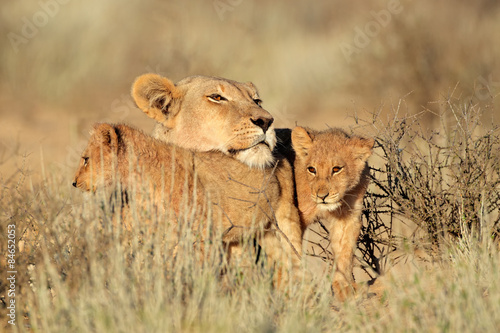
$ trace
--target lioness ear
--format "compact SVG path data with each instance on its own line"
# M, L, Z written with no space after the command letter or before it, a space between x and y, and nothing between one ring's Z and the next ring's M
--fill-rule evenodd
M298 157L302 158L307 156L309 148L313 145L311 134L304 128L302 127L295 127L292 131L291 137L292 139L292 146Z
M111 149L116 151L118 147L118 136L116 127L113 125L105 123L99 123L94 125L93 133L103 146Z
M247 85L258 94L258 90L257 87L251 82L249 81L245 83Z
M375 141L373 138L364 138L358 137L353 143L354 148L355 146L355 150L356 158L364 163L365 162L366 162L371 155Z
M151 118L152 118L170 128L168 122L175 113L172 109L173 100L174 101L182 96L181 91L177 88L173 82L166 78L156 74L145 74L138 77L133 84L131 94L137 106Z

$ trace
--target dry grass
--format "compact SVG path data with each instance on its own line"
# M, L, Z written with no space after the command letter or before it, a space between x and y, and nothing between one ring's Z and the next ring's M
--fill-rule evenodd
M248 265L254 255L251 243L245 252L249 259L227 264L218 239L200 245L188 228L177 229L166 221L158 221L146 210L135 211L132 230L122 228L106 197L69 192L62 184L67 181L52 170L43 183L24 189L20 182L26 181L21 173L3 181L1 192L1 247L6 248L8 224L16 224L18 246L16 262L17 271L17 331L66 332L187 331L191 332L258 331L298 332L307 331L415 331L474 331L495 332L500 322L500 279L498 267L500 259L497 236L496 209L486 214L486 204L477 206L482 202L498 202L498 197L486 191L497 186L494 177L471 184L467 193L474 189L483 194L484 199L471 196L460 205L460 233L455 232L453 219L443 219L454 207L449 201L432 208L437 219L427 221L420 216L429 206L418 201L402 202L400 191L415 192L415 197L448 197L447 189L414 187L393 178L397 191L387 192L385 197L374 194L390 187L389 177L400 177L403 169L409 179L426 179L420 171L433 165L433 140L425 139L422 144L414 139L397 141L401 135L386 123L378 137L378 152L391 152L389 143L404 142L415 145L409 158L383 153L379 157L386 169L378 168L367 204L365 231L360 243L361 254L376 261L362 260L366 269L378 278L373 285L365 285L356 298L340 304L331 297L328 270L323 274L316 272L315 278L297 281L280 290L272 286L274 270L264 262ZM407 236L384 224L403 219L418 229L420 238ZM469 168L456 169L456 163L443 163L440 167L459 171L455 174L443 173L449 181L468 180ZM467 119L459 118L455 124L471 129L478 116L477 110L465 108ZM499 135L495 130L465 138L478 147L487 136L495 143ZM173 257L169 234L181 232L181 256ZM432 260L424 263L418 249L418 241L439 246L426 248ZM5 277L2 277L0 288L3 302L7 302ZM448 236L443 230L436 234L433 223L447 227ZM369 251L365 244L373 244L379 249L366 256ZM406 124L404 133L410 135L415 127ZM458 132L444 136L453 142ZM400 125L402 120L395 117L390 123ZM196 258L202 255L205 259L202 264ZM461 198L457 187L452 193ZM1 310L4 319L7 310L4 306ZM453 152L455 146L446 145ZM453 155L459 159L466 155ZM394 167L394 159L400 164ZM489 158L493 164L493 153Z

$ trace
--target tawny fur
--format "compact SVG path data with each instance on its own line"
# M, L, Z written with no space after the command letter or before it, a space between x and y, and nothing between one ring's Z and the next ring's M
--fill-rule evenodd
M144 74L136 79L132 87L132 97L139 108L151 118L158 122L153 134L154 138L188 149L200 151L207 151L216 150L232 156L251 167L261 168L271 166L275 163L272 153L276 143L272 116L260 106L261 101L255 86L250 83L242 83L226 79L203 76L194 76L183 79L175 84L168 79L155 74Z
M290 163L283 161L279 161L275 172L274 168L255 169L219 152L194 152L174 146L153 138L136 129L123 125L97 124L93 130L87 147L83 153L81 162L74 179L74 185L86 192L113 186L113 182L118 182L125 191L143 186L150 190L145 192L147 197L142 196L134 199L141 201L151 201L162 210L171 209L177 214L183 214L185 209L183 203L187 196L191 202L191 207L198 210L195 219L199 222L211 217L214 230L223 236L223 241L229 244L236 244L244 238L255 234L272 260L283 262L291 260L294 269L300 264L301 230L297 208L293 204L293 188ZM276 231L274 216L281 231ZM204 228L195 222L194 228ZM208 205L210 209L202 209ZM207 212L211 212L210 216L206 216Z
M353 275L353 257L361 227L360 217L363 200L369 181L369 170L366 162L372 153L374 140L354 136L350 137L340 129L331 129L320 132L296 126L291 133L293 147L296 154L294 166L299 212L304 228L317 221L321 221L329 228L331 247L334 257L336 268L332 285L335 295L341 299L345 298L355 286Z

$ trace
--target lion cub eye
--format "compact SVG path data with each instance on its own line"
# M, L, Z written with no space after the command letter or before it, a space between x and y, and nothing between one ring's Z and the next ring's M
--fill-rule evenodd
M206 97L208 98L208 99L214 102L217 102L226 101L228 100L224 97L218 94L213 94Z
M313 167L311 166L307 168L307 171L312 174L315 175L316 173L316 169Z
M88 165L89 157L82 157L84 162L84 166L86 167Z
M336 166L332 168L332 175L333 175L340 172L342 169L342 167L338 166Z

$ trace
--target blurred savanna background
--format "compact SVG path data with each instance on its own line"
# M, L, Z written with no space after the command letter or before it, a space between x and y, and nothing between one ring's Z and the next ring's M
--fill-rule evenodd
M499 56L500 52L499 7L496 1L442 1L435 3L412 1L314 1L262 1L232 0L210 1L133 1L125 3L118 1L2 1L1 23L0 74L2 174L8 174L18 168L23 155L30 154L28 163L35 177L40 169L41 150L46 164L56 163L69 176L76 165L81 143L92 123L99 121L128 122L149 131L153 124L134 105L129 95L130 87L135 77L146 72L157 72L175 81L196 74L219 76L241 81L251 81L258 87L266 109L276 117L276 126L289 127L296 124L317 127L353 125L353 115L380 110L387 111L404 98L404 112L415 114L427 109L439 114L439 101L451 95L465 97L487 107L493 106L500 87ZM497 123L498 115L492 110L488 115ZM433 117L430 112L427 116L430 125Z
M24 218L35 224L34 202L42 201L38 213L48 222L52 212L70 211L73 200L81 200L81 194L70 185L92 124L96 122L125 122L150 132L155 124L135 107L129 93L133 80L142 73L153 72L177 81L187 76L200 74L253 82L258 88L265 108L274 116L277 127L308 126L319 129L340 126L360 134L377 137L381 149L373 159L375 176L382 172L381 181L373 191L370 204L376 204L382 199L393 200L390 205L385 201L378 207L399 207L401 228L412 237L419 229L427 234L422 238L412 238L407 249L415 249L416 239L425 239L424 248L434 250L455 241L462 250L487 239L498 240L498 215L480 237L466 238L482 224L483 208L488 205L488 214L498 214L498 140L500 77L500 2L493 0L443 0L438 2L400 0L352 1L273 1L255 0L173 1L60 0L19 1L0 0L0 183L5 201L0 218L5 221L28 212L34 213ZM460 273L429 278L433 292L457 274L464 285L428 300L419 293L421 275L416 275L415 288L409 287L384 317L368 316L390 331L395 318L403 317L411 329L453 330L462 308L473 317L481 310L487 311L469 324L480 325L486 332L500 323L490 318L500 314L498 282L491 285L483 281L490 273L499 282L498 272L479 270L479 282L469 298L460 296L466 286L478 282L464 275L479 263L488 262L493 267L500 262L497 249L492 253L487 251L479 253L460 252L455 246L447 254L462 267ZM70 326L79 331L116 327L118 320L111 315L96 323L65 314L62 326L54 326L60 319L57 311L48 318L33 314L52 307L39 301L36 293L27 304L35 307L31 318L24 312L25 320L42 331L51 327L61 331ZM276 317L256 316L254 329L274 328L279 331L300 327L280 312ZM347 311L331 320L337 328L360 330L359 326L346 324L351 318L366 323L354 312ZM440 313L440 306L448 294L460 298L457 311L450 303L450 313ZM193 331L205 329L181 316L177 323L160 327L188 328ZM464 173L473 176L474 165L486 173L462 182L451 181ZM60 310L86 308L61 302L51 305ZM391 185L391 176L399 175L406 192ZM417 145L404 155L396 140ZM380 223L388 240L394 235L386 228L390 217L385 217ZM441 176L445 186L432 177L449 166L449 172ZM237 323L229 322L220 325L221 330L238 327ZM378 252L391 250L396 246L388 241ZM131 326L147 332L148 326L128 322ZM429 261L444 254L422 254ZM446 207L445 211L425 210L430 206ZM372 266L381 273L381 263L371 261ZM453 137L461 128L464 135L459 138ZM408 205L421 206L408 213ZM57 273L51 271L49 277L56 280ZM319 331L331 327L323 322ZM201 321L210 326L210 316ZM18 323L22 316L21 306L18 310ZM136 322L148 321L146 315ZM458 193L462 199L450 198ZM413 315L420 311L424 318ZM478 154L470 157L469 150Z

